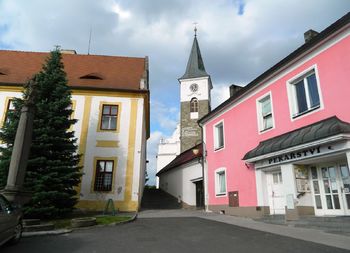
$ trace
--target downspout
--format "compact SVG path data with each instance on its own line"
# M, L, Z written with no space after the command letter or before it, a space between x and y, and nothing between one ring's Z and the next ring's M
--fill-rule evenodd
M204 202L204 208L206 212L209 212L208 205L206 205L207 192L206 185L206 179L205 174L204 165L206 154L206 148L204 140L203 127L203 125L202 125L198 122L199 127L201 128L201 132L202 148L202 156L201 163L203 179L203 184ZM208 201L209 199L209 194L208 196Z

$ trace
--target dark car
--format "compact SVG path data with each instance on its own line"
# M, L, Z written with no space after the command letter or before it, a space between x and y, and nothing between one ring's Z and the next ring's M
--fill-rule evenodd
M17 243L20 239L22 234L22 213L19 208L17 208L10 203L1 193L0 196L0 245L2 245L7 242L13 243Z

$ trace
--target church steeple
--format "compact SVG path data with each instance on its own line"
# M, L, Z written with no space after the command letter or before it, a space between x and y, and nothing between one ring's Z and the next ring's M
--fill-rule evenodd
M210 101L212 85L210 75L206 72L197 39L197 28L195 27L194 31L195 33L192 47L185 74L179 79L180 85L180 100L181 104L180 115L180 139L181 153L197 145L201 142L201 130L197 122L201 118L209 112L210 112Z
M197 28L195 28L195 34L192 47L185 74L179 79L195 78L209 76L206 72L201 54L197 39Z

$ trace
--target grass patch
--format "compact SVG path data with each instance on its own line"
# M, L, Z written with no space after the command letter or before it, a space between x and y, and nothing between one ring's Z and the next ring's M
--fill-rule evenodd
M50 222L51 222L55 225L55 229L57 229L70 228L71 226L71 219L59 219L55 220L50 220Z
M99 216L101 217L96 217L97 224L102 225L110 224L112 223L116 223L129 220L132 217L118 216Z
M129 220L132 217L126 216L96 216L96 220L98 225L105 225L113 223L117 223ZM60 219L50 220L48 221L52 223L55 225L55 229L71 228L71 219L65 218L66 219ZM94 216L89 216L92 217Z

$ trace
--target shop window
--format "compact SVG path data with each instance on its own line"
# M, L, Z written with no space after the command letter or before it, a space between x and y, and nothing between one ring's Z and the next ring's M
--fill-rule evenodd
M215 175L215 184L216 196L225 196L226 194L226 170L224 168L216 170Z
M259 131L261 132L265 131L274 127L273 115L272 108L272 104L271 93L268 94L257 100L257 107L258 119Z
M318 177L317 168L313 166L312 168L311 166L311 175L312 183L314 191L315 204L317 209L322 209L321 193L319 184Z
M96 170L94 187L94 191L111 191L112 189L114 162L113 160L97 160L96 165Z
M318 79L316 73L314 69L301 76L289 82L291 93L291 97L290 97L292 105L292 117L294 118L307 113L321 107L321 104Z
M224 125L222 121L214 126L214 149L217 150L222 149L224 146Z

